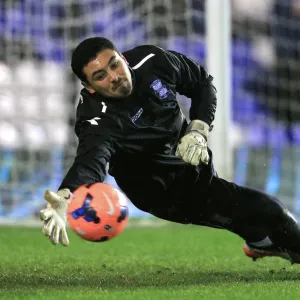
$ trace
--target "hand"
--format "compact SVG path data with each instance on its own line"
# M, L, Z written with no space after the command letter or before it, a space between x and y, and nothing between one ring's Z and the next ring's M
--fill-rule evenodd
M56 193L49 190L45 190L44 197L48 203L47 208L40 211L40 218L44 223L42 231L45 235L49 237L50 241L55 245L60 242L62 245L67 246L69 245L69 241L68 236L66 231L67 215L67 207L68 199L70 198L71 194L69 189L63 189Z
M209 126L205 123L199 120L193 120L189 125L187 129L186 133L181 139L177 147L176 156L181 158L188 163L196 166L202 163L207 165L210 159L207 148L207 139L209 130Z

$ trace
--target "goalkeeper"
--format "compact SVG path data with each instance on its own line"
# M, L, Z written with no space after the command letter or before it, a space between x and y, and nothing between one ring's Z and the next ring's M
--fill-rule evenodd
M216 108L216 91L212 83L213 79L202 67L184 55L173 51L169 51L150 45L140 46L121 54L110 40L99 37L86 39L78 45L72 56L72 69L83 85L77 109L75 131L79 141L77 156L57 192L47 190L44 195L49 205L39 213L44 222L43 233L48 236L53 244L61 243L65 246L69 244L66 228L66 205L71 192L81 185L104 181L106 174L106 167L109 162L109 173L113 176L120 187L136 207L157 217L179 223L201 225L229 230L245 240L244 253L254 259L261 257L275 255L289 260L293 263L300 263L300 228L298 223L285 206L275 198L262 192L243 187L219 178L214 171L212 153L207 144ZM189 124L183 115L176 100L176 92L191 98L191 106L189 114L191 120Z

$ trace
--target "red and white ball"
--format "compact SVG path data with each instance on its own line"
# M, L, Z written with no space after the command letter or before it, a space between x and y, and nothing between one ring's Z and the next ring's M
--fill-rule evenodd
M128 221L128 214L127 199L123 193L109 185L104 183L93 183L95 184L83 185L75 190L68 205L68 213L67 215L69 224L72 230L82 238L89 241L97 242L101 242L109 240L113 238L123 231Z

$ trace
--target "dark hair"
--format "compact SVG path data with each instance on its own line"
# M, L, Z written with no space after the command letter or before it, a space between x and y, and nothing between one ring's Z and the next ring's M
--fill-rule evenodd
M83 41L77 46L73 52L72 56L71 65L72 69L75 74L81 81L86 82L87 79L83 71L84 66L88 64L91 60L96 58L98 53L106 49L111 49L119 52L113 43L109 40L105 38L101 37L94 37L92 38L88 38Z

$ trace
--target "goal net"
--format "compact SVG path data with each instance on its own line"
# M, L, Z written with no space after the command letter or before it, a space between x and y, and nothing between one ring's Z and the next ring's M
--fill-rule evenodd
M155 0L151 1L133 0L40 0L1 0L0 5L0 211L0 216L7 222L35 216L40 208L44 206L43 193L46 188L56 190L73 160L76 150L76 142L73 131L75 109L80 88L79 83L70 72L70 53L75 46L85 38L93 36L104 36L112 40L121 51L143 44L152 44L182 52L201 64L205 64L206 51L205 18L205 0ZM298 15L289 13L288 3L282 8L276 8L276 0L260 1L232 1L232 105L232 128L228 128L228 134L234 147L234 180L238 183L261 189L278 196L294 211L299 211L300 183L299 124L299 88L296 83L299 72L299 60L296 43ZM179 97L183 112L188 113L189 101ZM145 215L132 207L130 215ZM108 177L108 182L114 184L113 178ZM299 8L295 5L297 13Z
M298 80L300 73L300 49L299 45L300 27L300 1L296 0L291 1L271 0L263 1L233 0L232 4L233 8L232 18L233 74L233 96L232 100L233 120L240 128L243 137L235 152L235 181L240 184L248 185L259 189L276 196L280 199L294 212L300 212L300 125L300 87Z

